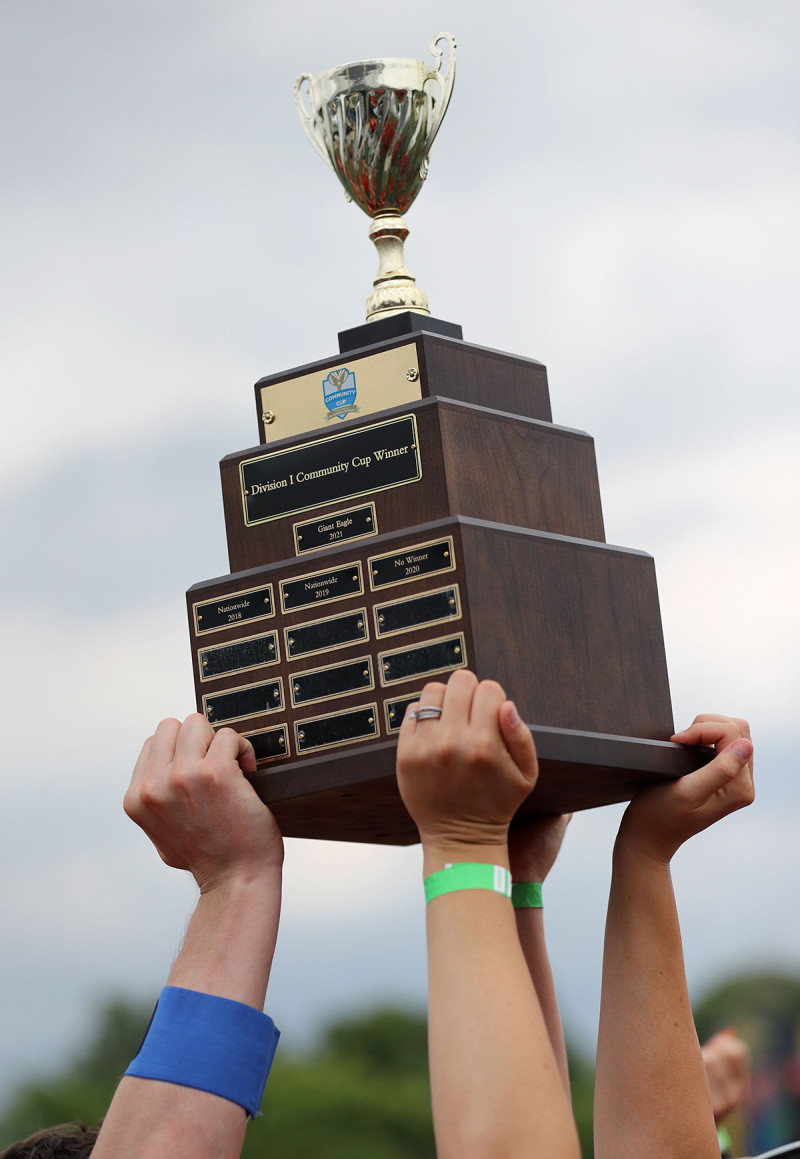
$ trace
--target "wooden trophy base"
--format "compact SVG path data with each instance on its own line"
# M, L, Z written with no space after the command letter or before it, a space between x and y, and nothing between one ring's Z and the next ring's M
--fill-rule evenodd
M462 342L451 325L408 315L339 335L343 355L256 383L260 446L227 457L220 463L231 574L196 585L186 593L198 708L215 727L231 727L251 738L259 764L252 781L286 835L407 845L418 837L396 789L396 738L406 707L431 679L444 681L459 666L501 683L532 730L540 757L540 780L519 814L565 812L628 799L643 784L684 774L706 762L709 752L670 744L673 725L653 559L643 553L605 544L593 441L586 433L553 425L543 365Z

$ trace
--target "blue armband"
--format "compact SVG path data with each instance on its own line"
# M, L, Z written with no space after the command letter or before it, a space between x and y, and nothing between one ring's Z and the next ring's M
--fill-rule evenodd
M196 991L167 986L162 990L143 1044L125 1073L130 1076L172 1083L212 1093L242 1106L251 1118L258 1113L280 1034L270 1017L250 1005Z

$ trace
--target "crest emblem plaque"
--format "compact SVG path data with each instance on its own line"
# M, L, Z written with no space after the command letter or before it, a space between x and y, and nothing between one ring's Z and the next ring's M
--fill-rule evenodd
M355 374L347 368L336 368L329 373L322 383L324 403L329 412L326 418L326 423L335 418L343 421L349 415L358 413L359 409L355 404L357 392Z

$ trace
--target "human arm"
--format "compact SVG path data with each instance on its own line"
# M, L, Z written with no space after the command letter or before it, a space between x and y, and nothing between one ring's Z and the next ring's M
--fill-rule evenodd
M167 865L191 871L201 892L181 949L169 975L168 985L227 999L262 1010L278 929L283 851L282 840L274 819L242 774L255 771L255 758L250 743L229 728L215 734L205 719L196 714L184 721L164 720L142 749L124 803L127 814L142 827ZM246 1123L244 1108L222 1097L175 1083L125 1076L118 1087L93 1152L96 1159L233 1159L240 1154Z
M679 927L670 873L670 859L685 840L753 800L752 747L745 721L698 716L692 726L672 738L682 743L716 745L717 756L704 767L677 780L643 789L626 809L615 844L605 941L595 1092L595 1153L598 1159L641 1159L642 1155L675 1159L718 1159L719 1150L703 1063L688 997Z
M543 907L527 907L515 908L517 931L525 960L541 1007L554 1055L565 1090L569 1096L570 1090L567 1056L554 982L545 940L544 913ZM544 882L558 855L571 815L534 817L515 824L509 834L510 867L514 882Z
M468 889L436 896L427 907L429 994L429 1046L434 1124L438 1159L577 1159L579 1152L574 1125L538 1001L524 959L509 898L486 889ZM454 672L447 685L427 684L420 703L442 706L441 720L416 721L407 712L398 741L398 779L401 795L420 832L425 877L440 871L449 863L483 863L508 869L508 825L516 809L535 784L537 768L531 735L498 685L462 671Z

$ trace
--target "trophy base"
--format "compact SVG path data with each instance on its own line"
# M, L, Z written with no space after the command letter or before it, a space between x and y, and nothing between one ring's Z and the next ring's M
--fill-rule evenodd
M339 350L342 354L380 342L414 333L422 332L436 334L451 338L463 339L462 327L457 324L409 310L403 312L376 319L338 333Z
M391 845L410 845L419 841L417 830L399 796L395 772L396 739L349 749L339 757L323 756L294 763L290 768L273 767L256 773L250 779L262 800L270 807L283 833L298 837ZM682 746L668 742L532 725L531 730L536 745L540 771L536 787L517 812L518 819L534 815L577 811L628 800L644 785L677 778L706 764L714 756L712 748Z

